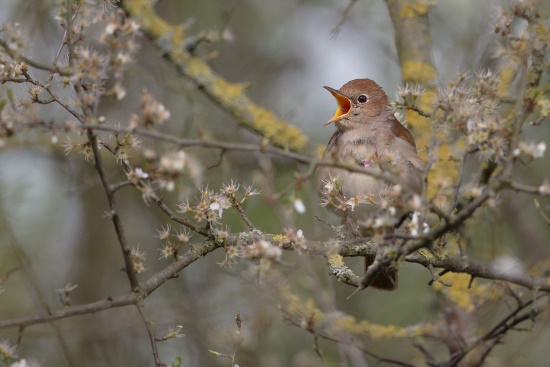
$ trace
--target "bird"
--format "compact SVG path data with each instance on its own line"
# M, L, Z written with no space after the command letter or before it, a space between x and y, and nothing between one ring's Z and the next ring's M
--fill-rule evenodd
M421 194L424 185L423 174L424 162L418 155L415 141L410 131L397 120L391 107L387 95L377 83L370 79L354 79L343 85L339 90L324 86L336 99L337 105L335 114L325 125L333 124L337 127L324 152L322 160L341 164L368 168L374 172L387 172L397 177L399 185L361 172L351 172L345 168L319 164L315 172L318 190L322 195L327 193L327 188L334 191L334 184L337 183L337 190L343 201L352 200L352 210L335 210L342 218L346 239L361 237L361 226L372 226L377 217L393 207L392 218L402 218L385 225L391 228L400 224L408 213L399 213L395 208L396 193L403 192L411 194ZM395 290L398 282L397 269L393 268L383 269L370 285L383 290ZM365 270L373 263L374 257L369 255L365 259ZM371 198L365 201L357 198Z

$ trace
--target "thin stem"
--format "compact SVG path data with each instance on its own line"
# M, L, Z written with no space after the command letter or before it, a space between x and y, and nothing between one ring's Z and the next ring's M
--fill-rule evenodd
M118 240L121 247L125 264L125 271L129 279L132 291L137 291L139 288L139 282L133 267L133 262L131 256L131 250L124 232L124 228L118 212L115 196L115 191L111 189L111 185L108 181L102 162L101 154L99 151L97 136L90 130L88 130L88 139L93 151L95 163L95 166L105 191L110 209L109 215L114 225Z
M461 163L459 168L459 172L455 183L453 186L453 198L449 207L448 211L448 215L451 215L458 202L458 199L459 193L462 183L464 172L465 166L465 162L468 154L469 153L465 152L462 158Z
M359 346L352 342L351 345L362 353L375 359L379 363L383 362L405 367L416 367L415 365L401 361L389 358L382 357L375 353L361 346ZM340 344L345 344L350 345L349 341L343 341L341 340L316 331L309 328L306 328L305 330L314 335L326 340L334 342ZM302 329L303 329L302 325L294 320L288 317L284 317L285 321L287 321L293 325Z
M150 342L155 363L155 367L165 367L167 364L162 363L159 357L158 350L154 333L149 324L149 322L145 316L142 303L137 303L136 307L145 326L147 331Z
M254 226L248 217L242 206L236 199L234 196L231 196L231 201L233 205L239 213L240 216L242 220L243 220L250 230L254 230L255 228Z
M52 73L56 73L63 76L70 76L71 72L67 70L58 68L57 66L51 66L37 62L13 50L9 47L8 43L1 39L0 40L0 46L5 50L7 54L15 60L19 60L32 67L41 70L48 71Z
M51 310L40 315L23 317L12 319L0 320L0 329L4 329L24 327L51 322L79 315L89 314L93 314L104 310L131 305L136 305L167 281L178 276L181 271L199 259L224 245L208 242L204 243L194 245L192 250L187 251L180 259L174 262L152 276L146 281L142 285L140 293L131 293L105 299L81 305L74 305L70 307L57 310Z

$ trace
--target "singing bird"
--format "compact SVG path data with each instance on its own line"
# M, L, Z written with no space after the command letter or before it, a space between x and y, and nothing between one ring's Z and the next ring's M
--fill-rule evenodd
M424 163L417 153L416 146L413 136L395 117L386 94L378 84L369 79L355 79L345 84L338 90L324 86L336 98L338 106L334 115L325 125L334 123L337 129L332 136L323 155L323 159L343 164L369 168L376 172L391 172L399 179L399 184L406 187L405 192L421 194L423 186L422 172ZM327 183L336 181L344 198L371 197L372 202L359 204L350 211L335 211L342 216L347 238L352 238L358 234L357 228L366 223L386 208L379 205L383 198L388 198L388 194L395 183L387 182L359 172L352 172L342 168L320 165L316 171L319 191L322 193ZM397 270L392 268L380 273L371 284L373 287L386 290L394 290L397 286ZM373 262L374 257L366 257L366 268ZM399 217L399 212L394 217ZM400 221L396 220L395 225Z

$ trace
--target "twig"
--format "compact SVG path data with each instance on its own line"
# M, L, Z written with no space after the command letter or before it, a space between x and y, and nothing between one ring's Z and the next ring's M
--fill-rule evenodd
M384 233L382 237L385 240L395 239L410 240L418 240L419 238L418 236L414 236L406 234L396 233ZM362 237L345 241L339 244L339 248L341 249L351 245L365 243L373 239L376 236L369 236L365 237Z
M382 357L375 353L361 346L358 346L356 343L352 342L351 345L362 353L375 359L377 363L383 363L383 362L405 367L416 367L415 365L411 364L401 361L389 358ZM334 342L339 344L350 345L350 341L344 341L327 335L314 330L311 328L303 328L301 324L292 319L291 317L283 315L284 320L295 326L307 331L312 334L317 336L323 339Z
M475 279L475 275L470 275L470 277L467 287L467 289L471 289L472 286Z
M436 258L428 259L420 254L416 253L407 256L406 261L420 264L426 267L431 264L435 268L442 268L449 272L469 274L478 278L501 280L525 287L532 290L539 289L546 292L550 292L550 285L548 285L545 277L535 277L526 272L522 273L502 272L497 270L491 266L466 257L451 257L443 259Z
M225 149L221 149L219 153L218 159L215 161L206 165L205 166L206 169L211 169L219 166L222 164L224 155L228 151Z
M254 230L256 228L254 226L248 217L241 204L241 203L238 202L234 196L231 196L230 199L233 205L237 211L238 211L241 218L248 227L250 230Z
M236 365L235 362L236 357L243 340L241 333L241 320L240 313L237 313L235 320L237 326L236 337L234 344L233 354L225 353L221 353L213 350L209 350L210 353L216 357L227 358L231 360L231 364L230 367L234 367Z
M443 269L445 270L440 271L437 275L439 278L444 275L450 272L450 271L446 270L448 269ZM432 279L428 282L428 285L432 286L435 281L435 279L432 275ZM432 266L433 269L433 265L429 264L427 267Z
M212 70L205 60L188 52L185 48L186 37L184 27L171 25L158 15L151 1L122 1L121 6L127 13L141 23L144 34L151 39L155 46L162 50L165 58L174 65L179 74L185 77L196 85L197 89L213 100L215 104L225 110L233 116L237 124L266 138L274 145L294 151L300 151L306 146L307 138L297 127L293 126L270 111L255 104L246 94L246 85L230 83ZM165 42L170 38L171 42Z
M546 222L549 226L550 224L550 217L547 215L546 214L540 206L538 200L534 199L534 204L535 206L539 211L542 217Z
M504 286L507 293L508 294L513 297L516 302L517 306L518 307L520 307L522 305L522 301L520 297L510 286L507 282L503 282Z
M57 68L57 64L61 55L61 53L63 49L67 43L67 38L68 32L66 28L64 31L63 39L59 47L51 64L53 68ZM53 79L54 73L50 74L47 80L47 84L48 83Z
M236 338L234 349L231 360L232 365L230 366L235 366L235 360L240 347L244 339L243 338L241 334L241 326L242 322L240 314L238 312L235 318L236 325L237 327L236 334L237 340Z
M411 110L415 112L419 115L426 118L433 118L433 114L427 112L423 110L419 107L413 104L408 103L407 104L406 99L404 103L397 102L395 103L396 107L400 107L405 108Z
M124 187L131 186L132 184L133 183L129 180L124 180L126 181L123 181L116 183L110 185L110 190L114 192L115 192Z
M518 73L523 74L523 79L519 87L519 91L514 109L513 126L512 135L510 139L510 144L509 151L512 152L517 148L522 127L525 120L528 115L528 111L523 108L524 97L525 97L527 86L527 82L525 77L527 73L523 70ZM501 176L504 181L509 181L512 174L516 157L511 156L505 165ZM523 68L527 68L526 63Z
M174 144L181 148L199 146L199 147L210 148L232 151L257 152L277 155L293 159L302 163L310 163L315 160L301 154L272 146L268 146L257 144L234 143L224 142L202 139L191 139L179 138L172 135L165 134L149 129L137 128L130 131L105 125L83 125L83 128L103 131L116 132L123 131L133 133L141 137L145 137Z
M139 288L139 282L133 267L133 262L131 256L131 249L127 241L122 222L119 215L115 197L115 191L112 190L110 184L107 179L102 162L101 153L99 152L97 136L90 130L88 130L88 139L93 151L96 170L100 178L106 194L110 210L109 214L115 228L118 240L121 247L125 264L125 271L129 279L132 291L137 291Z
M452 197L451 205L449 205L448 214L449 215L452 213L456 206L458 202L458 198L463 178L465 166L465 162L468 155L468 154L469 153L465 152L461 160L461 162L459 168L459 172L455 182L453 186L453 199Z
M482 336L465 348L453 356L448 362L443 365L443 367L454 367L470 352L477 347L488 341L497 340L510 330L511 330L517 325L527 320L536 318L535 317L540 313L534 308L520 316L517 316L522 310L534 303L533 299L521 304L513 311ZM489 350L497 344L493 343L489 348Z
M275 198L279 198L284 194L313 176L318 166L328 166L338 168L352 172L362 173L369 176L395 184L399 184L405 193L412 194L412 191L402 181L400 177L389 172L378 172L377 170L341 163L336 161L318 160L302 154L297 153L271 146L267 146L259 144L231 143L200 139L188 139L180 138L154 131L155 130L136 129L129 131L141 137L146 137L175 144L181 147L188 147L197 146L231 151L256 152L264 154L275 155L291 159L297 162L309 165L306 173L301 174L297 180L276 194ZM423 205L433 212L440 218L448 222L449 218L446 213L435 205L429 202L424 202ZM83 125L84 128L94 130L114 132L121 132L120 128L102 125Z
M527 193L534 195L546 196L550 196L550 193L540 189L540 187L527 185L512 181L503 181L505 186L505 188L509 188L515 191Z
M18 265L14 267L13 268L2 274L0 274L0 283L7 281L12 274L21 269L21 265Z
M200 147L220 149L230 151L256 152L284 157L309 165L306 173L301 174L299 178L294 182L286 187L274 196L279 199L282 195L313 176L318 166L328 166L345 170L351 172L361 173L394 184L399 184L407 194L413 194L409 187L403 183L400 177L387 171L381 172L373 169L342 163L337 161L321 160L315 159L305 155L278 148L273 146L266 146L259 144L229 143L200 139L184 139L161 133L151 130L139 129L135 129L131 131L139 136L151 138L172 143L182 147L200 146ZM433 204L425 201L423 204L441 218L448 222L449 218L446 213ZM121 131L121 129L103 125L84 125L85 128L89 129L114 132L115 131Z
M57 310L52 310L41 315L11 319L0 320L0 329L4 329L26 327L33 325L47 323L74 316L88 314L93 314L104 310L131 305L135 305L140 302L152 293L163 284L170 279L177 277L182 270L202 257L222 246L223 245L210 242L206 242L201 244L195 244L192 249L186 252L181 258L155 274L145 281L142 285L140 293L131 293L115 297L109 297L105 299L81 305L74 305L69 308L65 308Z
M52 100L61 106L68 112L73 115L76 119L82 123L84 122L83 116L76 111L67 104L57 97L50 87L38 80L31 77L27 71L22 74L26 77L18 79L12 78L4 78L0 79L1 83L9 82L21 84L19 83L28 83L39 87L47 91L50 95ZM37 100L35 101L39 103L41 101ZM47 100L43 102L48 102ZM12 107L15 109L15 106Z
M159 357L157 345L155 336L149 324L149 322L146 318L143 310L143 306L141 303L137 303L136 306L137 309L143 322L148 334L156 367L164 367L167 365L163 363L162 363Z
M207 230L199 227L195 225L186 219L178 216L166 205L160 197L155 194L151 194L151 199L156 203L158 207L166 213L170 219L185 226L198 233L208 238L212 237L211 233Z
M347 19L353 7L358 0L349 0L348 4L344 10L337 24L333 29L331 32L331 37L336 37L339 33L343 25Z
M0 46L5 50L7 54L15 60L19 60L32 67L41 70L48 71L52 73L56 73L62 76L71 76L72 74L69 70L61 69L56 66L51 66L37 62L11 49L6 41L0 39Z
M318 356L321 360L324 360L324 356L321 349L319 345L319 336L316 334L313 335L314 341L313 350Z
M432 276L432 281L430 282L430 286L434 281L440 282L439 283L446 287L450 287L453 286L449 283L442 280L440 276L435 270L433 266L434 265L429 264L428 267L427 267L430 272Z
M428 366L436 366L435 362L434 364L434 359L433 357L425 347L421 344L417 342L414 342L413 344L413 348L414 347L420 351L424 356L425 359Z
M383 258L385 254L382 248L378 248L373 262L368 268L365 274L360 281L359 285L351 295L346 298L347 301L354 296L360 291L367 288L382 271L384 270L385 262Z

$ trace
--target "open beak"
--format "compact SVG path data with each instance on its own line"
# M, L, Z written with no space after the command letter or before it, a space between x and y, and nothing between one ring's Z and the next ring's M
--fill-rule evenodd
M348 114L351 108L351 101L339 91L327 86L323 87L328 90L336 99L338 105L334 115L324 126L331 124Z

